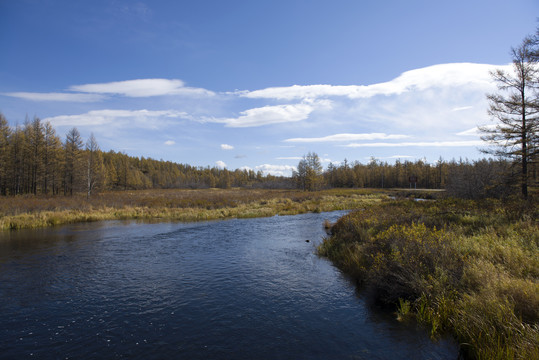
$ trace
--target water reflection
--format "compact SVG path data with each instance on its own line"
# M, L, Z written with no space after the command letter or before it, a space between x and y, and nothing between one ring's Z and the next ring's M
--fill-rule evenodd
M188 224L171 223L143 224L132 222L111 222L76 225L54 229L3 233L0 238L0 320L4 325L0 333L0 357L9 358L35 356L42 358L74 357L185 358L269 359L282 358L336 359L347 358L370 359L455 359L456 345L446 340L432 343L425 332L399 323L389 317L370 311L362 300L356 296L354 285L327 261L315 256L315 247L324 235L322 224L324 218L334 222L343 212Z

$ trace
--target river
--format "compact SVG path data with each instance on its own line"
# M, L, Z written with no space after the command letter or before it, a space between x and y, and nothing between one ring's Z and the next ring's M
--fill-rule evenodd
M267 218L196 223L146 223L117 221L79 224L55 228L0 233L0 359L49 358L209 359L457 359L457 346L450 338L432 342L423 328L397 322L392 315L371 308L357 292L354 284L327 260L316 255L315 248L324 235L322 224L325 219L334 221L345 212L268 217Z

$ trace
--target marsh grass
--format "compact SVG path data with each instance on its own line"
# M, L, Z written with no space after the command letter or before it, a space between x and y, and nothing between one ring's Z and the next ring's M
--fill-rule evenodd
M298 214L308 212L317 212L360 208L369 203L381 201L388 198L382 193L374 193L363 190L330 190L314 192L305 192L285 190L219 189L206 189L202 190L148 190L108 192L97 194L89 199L84 195L50 197L28 196L0 197L0 230L44 227L79 222L119 219L156 219L180 221L194 221L233 218L248 218Z
M354 276L360 285L381 302L394 305L399 320L414 319L429 326L433 338L449 330L462 345L462 351L468 358L487 359L539 359L539 240L538 211L536 203L503 203L496 201L474 202L448 199L435 202L398 201L370 206L363 211L355 212L340 219L331 229L332 236L327 238L319 247L319 253L330 258L346 272Z

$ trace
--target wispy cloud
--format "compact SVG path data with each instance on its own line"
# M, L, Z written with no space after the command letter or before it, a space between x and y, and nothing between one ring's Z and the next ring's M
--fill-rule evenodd
M278 157L275 159L280 160L300 160L304 158L300 156L292 156L290 157Z
M233 118L205 118L204 121L220 123L224 123L228 127L254 127L273 124L293 122L301 121L307 119L309 115L314 109L312 105L302 103L298 104L267 106L245 110L246 111L241 112L239 117Z
M175 141L172 140L168 140L164 142L165 145L170 146L175 145Z
M186 113L173 110L156 111L146 110L116 110L106 109L104 110L94 110L83 114L71 115L63 115L45 118L44 121L49 121L56 126L92 126L110 124L115 124L122 120L129 120L130 125L138 124L138 126L147 127L153 127L156 125L146 120L161 118L165 119L170 118L180 118L189 117Z
M34 101L78 102L93 102L102 101L113 95L138 98L172 95L191 97L201 97L214 96L215 92L201 88L187 87L182 80L176 79L138 79L132 80L103 83L76 85L70 86L66 92L51 92L47 93L27 92L12 92L2 93L2 95Z
M222 150L233 150L234 148L234 146L226 144L221 144L220 146Z
M370 133L356 134L345 133L341 134L336 134L323 137L307 138L292 138L284 140L284 142L297 142L301 143L316 142L342 142L346 141L369 140L379 140L386 139L384 140L395 139L401 139L409 137L408 135L388 135L384 133Z
M479 127L475 127L458 133L455 135L464 136L478 136L485 135L479 129ZM494 124L489 124L482 127L489 129L493 129L497 126Z
M69 90L79 92L97 94L101 94L120 95L128 97L146 97L170 95L201 96L212 96L216 93L205 89L199 88L186 87L183 81L178 79L139 79L114 82L79 85L70 86Z
M8 92L1 95L19 98L27 100L36 101L71 102L95 102L103 100L105 96L98 94L65 93L60 93L56 92L46 93L24 92Z
M463 111L471 109L473 109L473 106L464 106L460 107L456 107L450 110L453 112Z
M411 142L389 143L354 143L342 146L354 148L361 147L458 147L483 146L486 144L482 141L477 141L473 140L471 141L441 141L419 142Z

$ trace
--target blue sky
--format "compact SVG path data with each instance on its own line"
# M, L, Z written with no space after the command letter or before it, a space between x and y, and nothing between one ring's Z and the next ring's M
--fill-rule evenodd
M102 149L200 166L225 166L230 169L243 168L288 175L303 154L314 150L326 164L344 160L366 162L373 156L384 161L426 159L479 158L481 143L473 128L489 123L485 93L497 91L488 74L491 69L508 66L510 49L536 30L539 6L537 0L371 1L320 0L224 1L156 1L0 0L0 110L13 126L35 116L52 123L61 137L75 125L86 139L93 131Z

